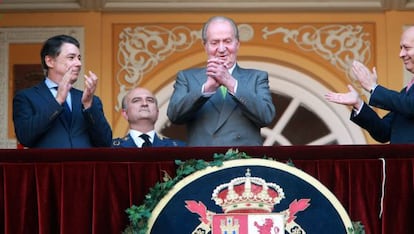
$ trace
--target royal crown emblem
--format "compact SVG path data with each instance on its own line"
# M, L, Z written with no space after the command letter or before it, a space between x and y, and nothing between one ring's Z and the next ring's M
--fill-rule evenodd
M257 177L251 177L250 169L246 169L245 177L238 177L233 179L228 183L217 186L212 194L212 198L218 206L222 207L223 213L271 213L275 205L285 198L285 195L282 188L278 184L266 182L264 179Z
M164 233L179 234L183 233L198 234L271 234L342 233L353 233L352 224L338 200L318 181L301 170L273 160L255 159L241 159L224 162L221 168L213 166L190 175L176 184L173 189L155 208L149 221L150 233Z

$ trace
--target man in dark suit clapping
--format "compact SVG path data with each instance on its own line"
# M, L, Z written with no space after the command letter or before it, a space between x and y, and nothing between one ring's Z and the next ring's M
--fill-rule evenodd
M72 87L78 79L82 66L79 42L73 37L66 35L58 35L47 39L41 50L41 61L45 76L45 80L33 87L17 92L13 100L13 118L15 131L18 142L29 148L73 148L110 147L112 138L112 131L104 115L101 99L94 95L97 86L98 78L91 70L85 77L85 89L81 91Z
M389 142L393 144L403 144L414 143L414 90L411 86L414 81L414 77L406 87L399 91L395 91L378 84L377 75L375 68L371 71L363 64L355 60L352 65L352 71L362 88L371 94L369 98L369 104L365 103L357 91L350 85L348 85L349 92L345 93L338 93L330 92L325 95L326 99L332 102L352 106L352 110L350 119L355 123L367 130L376 141L383 143ZM402 33L400 44L400 53L399 55L402 60L406 70L414 74L414 27L411 26ZM380 108L389 112L381 118L370 106Z

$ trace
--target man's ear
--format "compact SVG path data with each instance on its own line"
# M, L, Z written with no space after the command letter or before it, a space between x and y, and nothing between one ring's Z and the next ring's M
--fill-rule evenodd
M128 116L126 112L128 111L126 109L122 109L121 112L122 116L128 121Z
M47 66L47 67L52 68L53 68L55 63L55 59L52 57L47 55L46 57L45 55L45 62Z
M158 119L159 115L159 110L157 106L156 114L156 118L155 123Z

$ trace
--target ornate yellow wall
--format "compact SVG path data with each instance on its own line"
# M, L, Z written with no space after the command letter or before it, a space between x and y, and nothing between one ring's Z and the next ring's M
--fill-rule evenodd
M122 40L120 36L127 29L133 30L139 27L161 27L169 30L179 26L184 26L192 30L197 30L201 28L203 22L210 17L217 14L229 16L237 22L251 25L256 33L250 41L241 44L240 57L274 61L313 75L321 83L333 90L340 92L345 91L349 80L345 73L315 53L307 53L299 49L295 43L281 43L280 35L269 34L267 39L263 38L262 27L267 26L270 31L275 28L297 29L304 25L319 28L326 26L339 25L363 26L365 31L369 33L367 40L371 42L369 66L376 66L379 77L379 83L396 90L400 89L404 84L402 64L398 57L400 35L404 26L412 23L414 12L393 12L373 13L369 12L353 13L279 13L264 12L234 13L229 12L211 13L163 13L107 13L89 12L67 13L30 13L1 14L0 19L0 27L43 27L80 26L84 28L84 66L84 71L93 70L100 78L99 87L97 93L103 100L106 115L114 131L114 136L123 136L127 128L126 123L116 109L120 87L124 83L117 80L118 73L121 69L118 60L119 45ZM194 40L193 44L188 49L167 56L141 77L137 84L148 88L154 91L160 90L164 85L173 81L178 70L203 64L205 57L200 40ZM24 61L24 56L10 53L10 61L17 63ZM40 54L29 52L25 56L38 59ZM9 118L9 129L13 129L11 119ZM11 99L9 101L9 113L11 113ZM375 142L367 135L368 142ZM13 131L8 133L13 136Z

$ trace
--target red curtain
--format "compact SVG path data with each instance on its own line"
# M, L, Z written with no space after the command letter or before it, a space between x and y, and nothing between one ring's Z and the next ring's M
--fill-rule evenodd
M309 174L315 177L333 193L341 203L347 212L352 221L361 221L365 227L366 233L388 233L386 232L381 232L381 222L379 217L380 213L381 203L382 177L381 162L377 159L366 159L362 160L325 160L303 161L295 161L295 165ZM396 232L400 234L405 232Z
M128 218L124 210L134 204L140 205L149 188L161 179L160 170L174 171L174 162L158 163L132 163L114 162L110 163L100 162L66 162L64 163L36 163L22 164L6 163L1 165L3 183L1 187L4 199L0 202L3 212L2 222L4 233L16 234L21 233L60 233L64 234L83 233L120 233L128 223Z
M31 233L61 233L65 234L80 233L121 233L129 222L125 210L133 204L140 205L149 190L156 182L161 182L165 171L171 176L175 175L175 159L187 160L193 158L212 160L214 153L225 153L227 148L161 148L157 149L126 149L122 150L108 149L66 150L0 150L0 233L10 234ZM296 167L315 177L335 195L348 213L352 221L362 221L367 233L410 233L414 207L414 148L406 146L377 145L379 146L331 146L309 147L247 147L238 149L256 157L268 156L281 161L291 160Z

